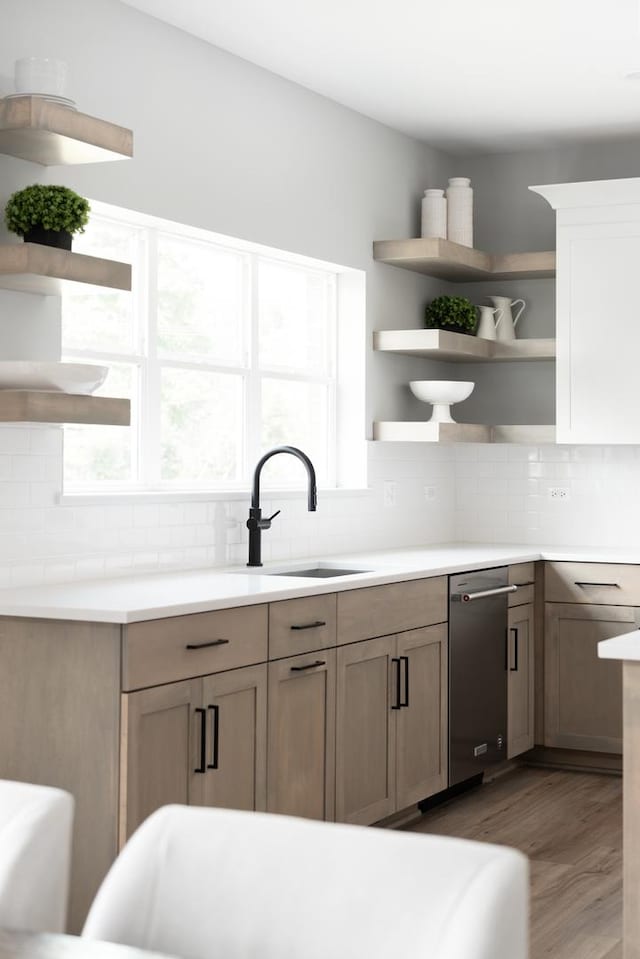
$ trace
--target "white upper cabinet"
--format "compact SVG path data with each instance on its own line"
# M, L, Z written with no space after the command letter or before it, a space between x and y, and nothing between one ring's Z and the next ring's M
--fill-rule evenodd
M533 191L543 195L557 212L557 317L556 321L557 383L557 442L589 444L640 444L640 392L638 388L638 368L640 354L640 178L530 187Z

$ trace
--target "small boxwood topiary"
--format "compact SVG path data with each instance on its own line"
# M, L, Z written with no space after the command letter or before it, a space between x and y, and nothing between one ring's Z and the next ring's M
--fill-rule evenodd
M447 330L471 335L475 334L478 320L476 307L465 297L443 295L435 299L425 307L425 324L427 328Z
M90 207L87 200L66 187L53 185L34 184L13 194L8 201L5 211L5 222L8 229L19 236L27 234L35 227L40 227L46 230L71 234L83 232L89 218Z

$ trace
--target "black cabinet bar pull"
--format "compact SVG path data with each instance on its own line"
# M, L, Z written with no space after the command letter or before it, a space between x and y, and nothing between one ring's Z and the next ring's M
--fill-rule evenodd
M304 630L322 627L327 625L325 621L315 621L307 624L297 625L291 625L290 629L298 631L299 630Z
M514 666L510 667L510 671L518 671L519 639L519 631L518 627L511 627L510 632L514 634Z
M204 648L213 647L229 644L230 641L227 639L216 639L216 640L195 644L188 644L184 647L188 650L200 649Z
M297 666L292 666L290 671L303 671L314 668L326 665L326 661L317 660L311 663L305 665Z
M200 766L196 767L194 771L196 773L206 773L206 710L203 708L196 708L195 712L200 714Z
M616 583L595 582L581 581L575 581L575 585L582 588L587 587L599 587L612 588L621 589L620 585Z
M521 588L535 585L535 581L526 581L528 582L524 582L515 584L519 588Z
M212 734L213 738L212 755L212 762L208 764L207 768L215 770L218 769L219 759L219 719L220 707L217 705L209 705L208 710L212 711Z
M393 657L391 662L396 665L395 682L396 700L395 704L390 707L394 710L398 710L402 707L401 696L401 678L400 673L401 667L399 658Z
M401 664L403 661L405 665L404 674L404 701L399 701L399 705L402 707L409 707L409 656L402 656L398 658ZM399 665L399 672L401 667Z

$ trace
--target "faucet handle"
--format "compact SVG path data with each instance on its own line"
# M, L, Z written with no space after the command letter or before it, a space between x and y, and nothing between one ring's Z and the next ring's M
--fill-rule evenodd
M271 523L271 522L275 517L281 513L281 510L277 510L274 514L267 519L267 522Z

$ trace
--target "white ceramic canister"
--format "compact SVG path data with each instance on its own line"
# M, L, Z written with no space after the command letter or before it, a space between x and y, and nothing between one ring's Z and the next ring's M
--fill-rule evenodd
M26 57L15 61L14 70L15 89L17 93L28 94L40 94L61 97L65 95L67 75L67 62L55 59L46 58Z
M446 192L447 198L447 238L451 241L469 247L473 247L473 191L470 185L470 179L463 177L454 177L449 179L449 184Z
M447 238L447 200L442 189L426 189L422 200L421 233L422 238L432 237Z

